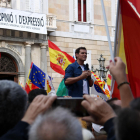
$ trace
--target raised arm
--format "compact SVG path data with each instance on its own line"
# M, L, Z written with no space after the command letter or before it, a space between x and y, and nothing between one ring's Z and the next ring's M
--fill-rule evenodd
M111 61L109 67L108 67L110 71L111 74L116 81L118 85L120 93L120 95L122 103L122 107L128 107L130 103L134 98L130 87L127 80L126 73L126 67L121 58L120 57L116 57L115 59L115 63Z

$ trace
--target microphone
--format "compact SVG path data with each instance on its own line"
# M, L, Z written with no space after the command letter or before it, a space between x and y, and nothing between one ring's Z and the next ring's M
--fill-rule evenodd
M89 65L90 64L86 63L86 69L89 70ZM89 76L85 79L90 80L91 78L91 76Z
M87 62L86 65L87 70L89 70L89 64Z

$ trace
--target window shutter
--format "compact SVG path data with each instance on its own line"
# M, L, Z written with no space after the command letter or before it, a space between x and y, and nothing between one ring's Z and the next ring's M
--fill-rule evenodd
M73 19L74 21L78 21L78 0L73 0Z
M42 8L41 6L42 4L42 0L34 0L34 12L37 13L43 13L41 12Z
M92 0L86 0L86 16L87 22L92 22L92 19L93 15L92 17L93 13L93 5Z
M25 0L25 11L30 11L30 0Z
M34 0L30 0L29 5L30 9L29 7L30 11L29 9L30 12L34 12L34 8L35 2Z
M40 13L43 13L43 0L40 0Z

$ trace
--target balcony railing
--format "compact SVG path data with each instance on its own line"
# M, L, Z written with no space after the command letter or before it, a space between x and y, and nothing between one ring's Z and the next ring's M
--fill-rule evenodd
M56 16L51 14L47 14L46 19L47 30L50 31L55 31L57 29L56 24Z
M9 8L11 8L11 0L0 0L0 7Z

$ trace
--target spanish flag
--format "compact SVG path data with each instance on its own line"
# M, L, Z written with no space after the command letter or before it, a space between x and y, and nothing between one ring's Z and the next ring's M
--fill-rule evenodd
M140 0L119 0L118 17L117 21L118 21L117 25L116 38L117 36L116 40L118 41L118 44L116 44L115 51L116 56L120 56L126 65L127 66L126 73L128 77L129 83L130 81L130 86L134 97L140 97L140 64L139 66L140 58Z
M60 50L56 45L49 40L48 41L49 50L50 60L50 65L52 69L58 73L63 74L61 75L65 75L65 70L69 64L73 63L74 61L75 63L75 59L71 56L65 52Z

